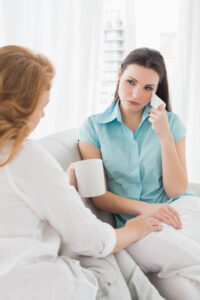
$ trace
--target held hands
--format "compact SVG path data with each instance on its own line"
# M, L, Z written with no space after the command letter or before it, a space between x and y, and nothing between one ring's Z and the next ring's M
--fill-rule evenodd
M152 126L156 133L156 134L161 141L163 139L170 134L170 130L168 120L167 112L162 104L157 109L153 108L151 110L149 119L148 119L151 124L152 122Z
M156 219L152 217L148 216L141 215L127 221L125 226L129 229L131 233L134 232L135 234L135 241L137 241L141 239L150 233L156 231L160 231L164 228L163 227L160 222Z
M160 221L169 225L170 225L176 229L181 229L182 227L182 225L181 220L179 215L174 208L173 208L168 204L154 204L144 203L144 205L142 209L142 215L146 216L150 216Z

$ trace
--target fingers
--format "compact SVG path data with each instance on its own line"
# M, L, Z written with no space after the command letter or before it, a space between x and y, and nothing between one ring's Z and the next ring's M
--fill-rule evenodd
M164 111L165 109L165 108L164 104L160 104L158 108L156 108L160 111Z
M163 230L163 226L160 224L154 224L156 225L152 225L152 231L155 232L162 231Z
M151 111L151 113L156 113L154 114L161 113L166 110L165 109L165 108L163 104L159 104L161 105L156 108L152 108Z
M150 118L154 119L158 119L159 117L163 115L163 113L165 110L163 106L162 104L158 109L156 109L152 108L150 114ZM160 108L160 107L163 107L162 111Z
M179 229L179 227L176 222L173 218L163 213L157 213L153 215L155 216L154 217L158 219L160 221L166 224L170 225L176 229Z
M165 207L167 215L169 220L170 220L172 226L177 229L181 229L182 227L182 226L181 222L180 217L176 211L168 205L167 205L166 209Z
M149 122L153 124L155 122L156 118L149 117L149 119L148 117Z
M181 229L182 227L182 225L181 220L179 215L173 208L168 205L165 206L165 207L158 210L153 216L159 220L160 221L169 225L170 225L176 229Z
M155 115L163 113L157 109L152 108L150 114L151 115Z
M75 187L76 190L78 190L77 185L76 177L75 173L74 164L72 164L74 163L70 164L69 168L68 166L67 172L69 180L69 184Z
M151 110L150 117L148 119L152 124L155 120L159 119L159 118L161 114L162 113L156 110L155 110L152 112Z
M163 228L162 224L157 220L153 218L151 219L150 219L152 231L161 231Z
M174 208L172 208L169 204L168 209L171 214L171 215L176 223L178 227L178 229L181 229L182 228L182 224L180 216Z
M67 168L70 169L74 169L74 163L70 163L69 167Z
M153 217L146 217L146 221L149 225L154 232L155 230L156 229L162 230L163 227L159 220Z

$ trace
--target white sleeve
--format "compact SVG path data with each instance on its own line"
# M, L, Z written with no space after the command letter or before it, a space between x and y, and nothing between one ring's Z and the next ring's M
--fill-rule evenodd
M61 235L63 240L74 253L81 255L85 255L99 257L104 257L110 254L115 247L116 237L114 229L108 224L101 221L88 209L84 205L74 187L69 186L66 174L57 162L48 152L35 142L27 142L22 147L19 153L9 165L10 172L14 182L23 199L38 216L42 219L46 219L57 231Z

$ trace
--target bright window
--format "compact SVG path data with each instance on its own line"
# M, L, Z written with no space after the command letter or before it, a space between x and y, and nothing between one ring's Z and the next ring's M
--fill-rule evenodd
M97 111L105 109L113 100L117 79L117 72L121 63L129 51L139 47L147 47L154 48L160 51L164 58L168 72L169 84L172 79L173 69L176 52L176 45L178 22L178 0L127 0L123 1L117 0L108 0L104 2L104 32L101 63L101 79ZM127 39L135 40L131 50L125 38L128 33Z

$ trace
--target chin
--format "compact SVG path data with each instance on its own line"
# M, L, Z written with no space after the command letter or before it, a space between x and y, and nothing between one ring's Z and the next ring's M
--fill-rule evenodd
M143 107L140 105L135 105L128 102L126 102L125 105L127 109L135 111L141 110Z

